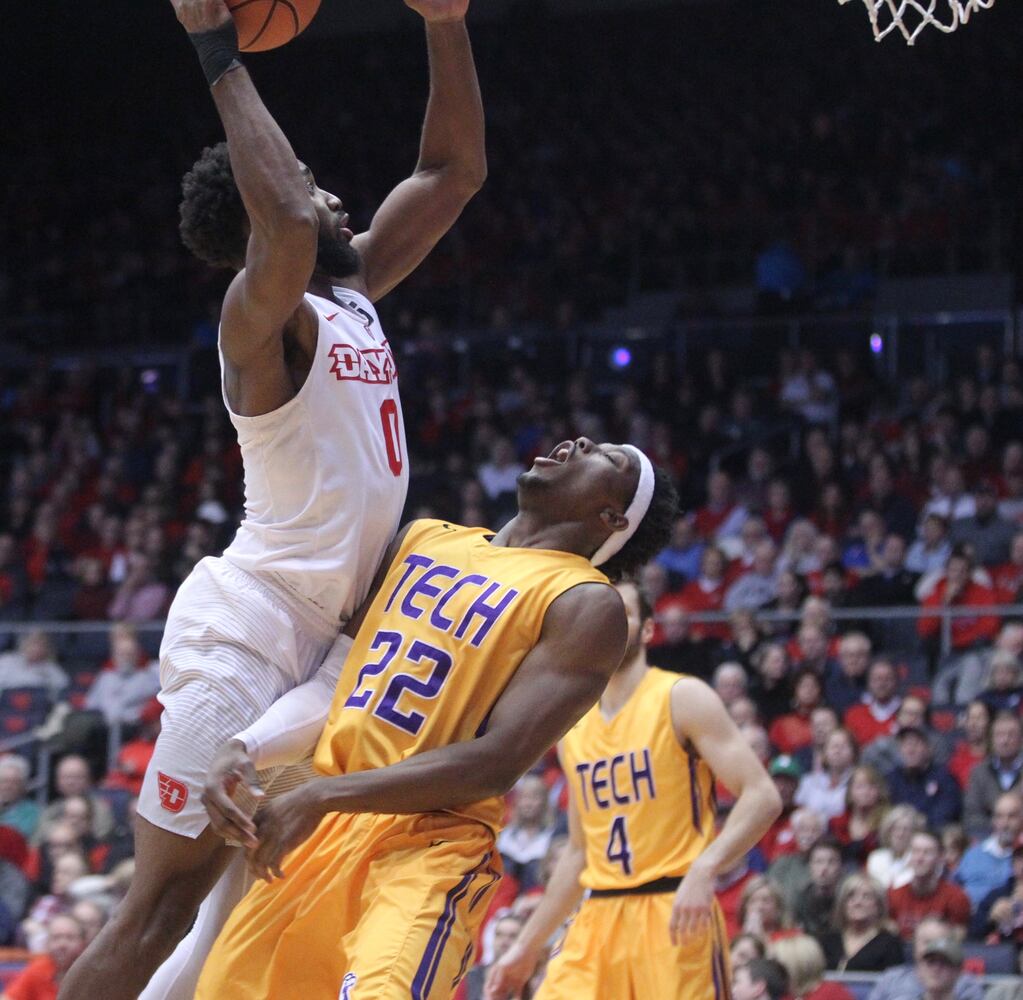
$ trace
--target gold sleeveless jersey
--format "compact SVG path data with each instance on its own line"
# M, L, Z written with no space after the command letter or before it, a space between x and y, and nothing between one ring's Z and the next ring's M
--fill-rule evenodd
M483 735L490 712L525 656L538 641L546 610L557 597L581 583L608 583L607 578L581 556L550 550L492 546L489 531L430 520L415 521L407 533L347 657L315 755L315 767L323 774L350 773L394 764L410 756ZM459 808L457 813L499 828L503 814L503 800L495 798Z
M622 709L608 721L597 704L566 734L561 747L562 761L584 835L586 864L579 882L591 889L619 889L637 886L663 877L681 876L715 837L715 813L712 772L694 750L680 747L671 720L670 693L679 675L651 667Z

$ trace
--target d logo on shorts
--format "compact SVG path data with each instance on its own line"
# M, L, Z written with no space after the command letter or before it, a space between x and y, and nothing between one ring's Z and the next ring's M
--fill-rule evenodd
M188 798L188 789L183 783L161 772L158 772L158 789L159 797L162 808L173 813L179 813L184 807Z

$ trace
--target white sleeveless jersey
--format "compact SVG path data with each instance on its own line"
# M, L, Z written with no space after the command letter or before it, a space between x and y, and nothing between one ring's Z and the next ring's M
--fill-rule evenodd
M338 302L310 294L304 296L319 316L316 348L308 377L296 396L273 412L251 418L234 413L223 393L231 420L237 431L244 466L245 516L223 558L296 597L322 620L337 626L348 620L365 598L380 561L398 527L408 488L407 458L395 362L373 306L365 296L346 288L334 287Z

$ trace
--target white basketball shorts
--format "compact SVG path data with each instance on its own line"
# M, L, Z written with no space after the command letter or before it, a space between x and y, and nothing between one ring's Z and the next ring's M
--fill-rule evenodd
M297 609L287 598L256 577L221 558L208 557L199 562L177 592L170 610L160 650L162 729L139 797L138 814L158 827L195 839L209 823L200 797L208 770L218 747L261 716L277 698L314 675L338 634ZM276 775L265 773L260 777L269 780Z

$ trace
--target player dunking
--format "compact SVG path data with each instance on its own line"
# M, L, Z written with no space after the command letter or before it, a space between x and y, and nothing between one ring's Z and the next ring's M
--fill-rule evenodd
M284 692L312 678L345 622L362 602L398 525L406 494L408 474L394 360L372 305L412 271L453 223L486 174L482 105L464 19L468 0L406 0L425 19L431 89L416 170L382 203L367 232L354 237L339 198L320 189L264 106L240 60L233 23L223 0L171 0L198 51L228 141L205 152L184 180L180 230L188 247L209 264L238 270L224 299L220 332L224 398L238 433L245 469L245 518L223 558L203 560L178 590L160 650L164 725L139 801L135 875L127 899L62 984L62 1000L134 999L188 929L199 905L237 852L211 830L199 797L210 762L224 740L259 717ZM217 887L224 910L241 894L244 868L237 865L235 880ZM192 997L187 973L146 995ZM217 923L221 916L210 903L198 923Z
M504 810L500 796L596 700L626 648L625 610L607 578L639 566L665 543L677 501L669 481L635 448L567 441L519 478L519 514L498 534L434 521L416 521L394 542L346 660L316 753L317 769L326 775L268 804L254 827L223 792L221 764L213 770L207 792L212 817L223 834L248 840L253 864L261 874L288 876L255 886L234 912L211 954L198 987L197 1000L333 1000L343 994L354 1000L446 1000L468 964L475 932L500 873L494 838ZM243 740L256 756L307 752L308 729L292 733L270 712Z
M715 874L728 869L760 839L782 807L774 785L737 730L716 694L702 682L647 666L646 645L653 632L653 610L635 583L619 585L629 620L629 647L598 704L567 734L558 750L570 788L569 813L570 840L550 879L543 899L512 947L491 969L486 986L486 1000L516 998L532 975L545 944L575 909L585 888L589 893L568 931L562 950L551 961L535 1000L668 1000L725 1000L729 995L728 948L723 919L714 898ZM738 798L716 840L713 787L717 775Z

